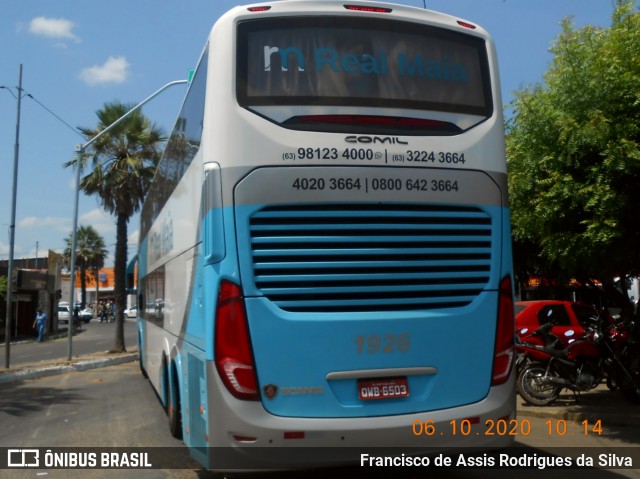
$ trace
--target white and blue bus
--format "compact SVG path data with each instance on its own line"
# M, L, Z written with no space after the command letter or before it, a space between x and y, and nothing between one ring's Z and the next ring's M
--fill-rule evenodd
M167 410L171 433L182 438L193 456L208 469L228 470L232 456L245 468L309 466L329 461L363 448L403 448L408 456L451 447L499 448L511 444L514 420L512 264L503 121L495 48L489 35L478 25L439 13L394 4L296 0L237 7L219 18L210 33L142 211L138 266L140 364Z

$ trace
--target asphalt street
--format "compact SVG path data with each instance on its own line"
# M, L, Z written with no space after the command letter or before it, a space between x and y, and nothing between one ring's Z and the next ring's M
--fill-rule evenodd
M592 429L598 423L604 432L601 440L595 430L580 440L588 442L590 447L601 447L605 450L610 447L627 447L638 444L637 428L640 424L640 405L629 403L619 391L610 391L604 385L577 397L569 392L564 393L552 406L538 407L528 405L518 397L517 406L518 423L528 417L535 418L538 437L527 438L549 447L567 448L574 450L581 447L574 435L580 434L582 421L586 421ZM134 363L138 358L137 350L132 349L128 352L121 354L109 354L105 352L74 356L72 360L61 359L22 364L8 370L0 370L0 382L7 386L14 381L17 385L24 380L64 374L73 371L102 368L115 374L121 369L106 367L120 363ZM495 471L472 470L460 472L452 471L446 477L474 477L514 477L509 474L501 475ZM570 431L569 438L563 434L547 433L545 424L552 423L556 428L566 422ZM638 477L637 470L618 471L597 477ZM548 470L543 475L537 474L529 477L581 477L564 475L563 471ZM134 364L121 366L125 372L133 371L136 378L139 374ZM146 384L144 389L153 403L157 401ZM266 474L265 478L278 477L298 477ZM38 385L39 381L27 381L25 384ZM209 476L199 471L197 476L204 478ZM325 477L321 474L310 477ZM483 475L486 472L491 472L490 476ZM28 347L37 347L31 343ZM69 378L69 374L60 378ZM158 414L162 409L158 406ZM403 477L418 477L411 475Z

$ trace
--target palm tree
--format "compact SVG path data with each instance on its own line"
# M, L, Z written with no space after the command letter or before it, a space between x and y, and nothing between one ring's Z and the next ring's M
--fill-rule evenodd
M81 283L81 308L85 308L86 302L86 294L87 270L94 271L103 267L105 259L108 253L105 247L104 240L92 226L80 226L77 231L76 246L76 261ZM63 254L68 261L71 256L71 251L73 239L73 233L71 233L65 240L67 246Z
M99 196L103 208L116 217L116 241L114 275L114 292L116 311L116 328L115 342L111 352L124 352L124 312L126 301L126 290L125 279L127 260L127 226L130 218L139 211L161 156L161 144L165 141L164 133L137 110L115 127L104 135L92 145L92 152L81 159L83 168L91 160L91 171L81 178L80 188L87 194ZM88 141L134 108L134 104L106 103L102 109L96 112L99 122L95 129L79 128ZM64 166L74 166L78 160L74 158Z

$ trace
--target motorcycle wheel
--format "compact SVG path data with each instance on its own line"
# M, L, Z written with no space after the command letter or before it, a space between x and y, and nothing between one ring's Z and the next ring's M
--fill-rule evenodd
M557 399L562 389L559 385L552 384L542 378L545 374L546 366L540 363L533 363L521 370L518 377L516 389L519 395L527 402L533 405L540 406L544 406L548 405Z

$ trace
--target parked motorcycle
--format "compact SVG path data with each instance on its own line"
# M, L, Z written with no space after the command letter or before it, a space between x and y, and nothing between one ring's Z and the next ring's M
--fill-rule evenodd
M605 328L605 347L610 351L611 357L606 385L611 389L619 389L628 400L635 403L640 403L640 329L635 321L629 320L606 326Z
M631 401L640 403L640 343L635 325L631 323L606 323L602 317L595 317L582 336L561 345L562 341L554 341L543 333L537 336L545 338L543 345L528 341L516 345L519 355L520 367L517 383L517 391L524 400L531 404L541 406L547 405L556 400L563 388L569 389L576 393L587 391L596 387L606 379L611 387L618 388Z

